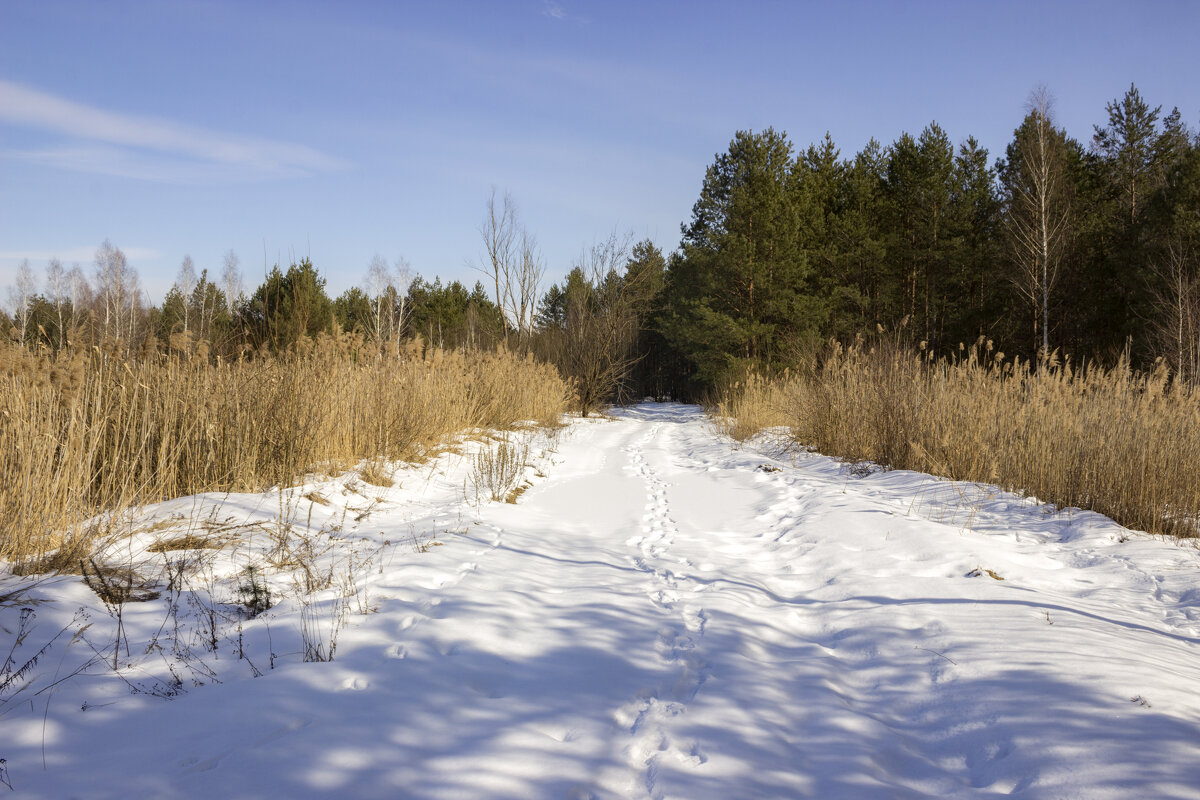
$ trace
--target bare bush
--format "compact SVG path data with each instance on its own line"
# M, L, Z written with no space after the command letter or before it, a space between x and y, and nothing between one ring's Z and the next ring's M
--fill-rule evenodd
M468 479L477 503L482 496L497 502L508 500L518 488L528 462L529 448L528 437L504 433L494 446L484 446L472 459L472 470Z

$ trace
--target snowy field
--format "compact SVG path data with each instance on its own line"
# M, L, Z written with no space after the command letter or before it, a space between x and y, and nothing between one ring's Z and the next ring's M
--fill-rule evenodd
M148 600L106 604L78 577L0 580L0 650L8 683L0 694L0 750L15 797L60 798L918 798L1200 798L1200 556L1195 548L1136 535L1093 513L1057 513L1009 494L909 472L856 469L828 458L732 444L694 406L646 404L601 420L576 420L555 435L528 434L528 487L514 505L478 496L471 476L475 443L397 473L393 488L368 485L352 475L261 495L205 495L146 508L134 538L109 549L102 561L133 569L104 579ZM154 552L148 547L186 533L222 547Z

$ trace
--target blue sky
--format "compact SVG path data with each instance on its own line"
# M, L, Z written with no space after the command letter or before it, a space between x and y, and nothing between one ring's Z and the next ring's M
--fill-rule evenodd
M238 253L249 290L261 280L264 266L310 255L334 294L363 281L372 254L406 258L416 273L473 283L480 254L478 228L491 187L511 192L545 256L550 280L560 278L586 245L616 229L673 250L709 163L739 129L782 128L799 147L830 133L847 157L874 136L886 144L935 120L958 142L973 133L996 156L1003 151L1032 88L1044 82L1055 97L1058 122L1083 141L1105 117L1104 106L1134 83L1150 103L1179 107L1190 127L1200 127L1199 2L893 2L602 2L523 0L500 2L73 2L0 0L0 286L11 285L19 259L28 258L40 276L50 256L90 268L93 252L106 237L125 251L154 302L168 289L185 254L217 276L226 250Z

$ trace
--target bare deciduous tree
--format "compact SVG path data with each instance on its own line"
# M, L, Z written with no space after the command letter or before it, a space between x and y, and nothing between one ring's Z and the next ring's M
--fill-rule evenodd
M223 260L223 268L221 278L223 291L230 314L234 312L236 303L242 292L242 278L239 268L240 261L234 250L230 249L225 254Z
M487 262L479 269L486 274L493 284L496 306L503 311L506 306L505 302L510 293L511 279L517 258L514 252L517 234L516 207L511 195L506 192L499 207L497 205L496 191L494 187L486 203L486 211L480 230L486 253ZM502 337L507 345L508 333L506 324Z
M128 323L127 334L125 338L127 352L132 350L136 339L137 325L144 307L152 305L143 292L137 272L129 268L126 287L128 301L127 305Z
M389 265L385 258L377 252L369 262L366 282L368 295L371 305L371 335L379 342L398 340L401 336L408 312L407 299L408 286L411 281L411 267L403 257L398 257L393 265Z
M189 309L192 299L192 294L196 285L196 275L193 261L190 255L185 255L180 265L175 284L182 296L184 313L183 330L185 336L189 330Z
M46 291L55 308L57 323L57 348L62 349L65 343L65 324L63 307L68 295L68 278L61 262L56 258L51 258L47 265L46 276Z
M400 255L394 263L391 275L392 282L391 287L396 299L388 306L391 314L390 325L392 339L398 341L406 324L409 311L407 302L409 287L412 281L412 267L404 257Z
M1027 106L1028 113L1010 150L1010 162L1006 168L1006 186L1008 203L1007 228L1017 270L1013 279L1020 294L1029 301L1034 311L1035 342L1040 329L1040 346L1043 353L1049 353L1049 314L1050 298L1058 279L1062 253L1067 236L1070 212L1066 182L1065 135L1054 127L1052 115L1052 99L1044 86L1031 93Z
M650 274L645 271L629 272L628 267L632 235L620 236L614 233L585 252L568 276L565 289L565 317L561 327L545 333L550 349L548 356L574 384L580 409L585 416L605 402L625 400L632 371L637 361L636 344L641 325Z
M25 343L30 313L30 301L36 291L36 279L30 266L28 259L24 259L18 267L15 285L8 290L14 313L14 318L18 325L20 341Z
M1155 334L1162 352L1166 354L1169 366L1174 369L1179 380L1194 383L1200 379L1200 279L1197 275L1196 254L1193 246L1183 236L1177 235L1168 241L1166 251L1154 269L1161 284L1154 291L1158 311L1153 320Z
M95 256L96 288L103 311L103 323L102 338L119 340L121 336L121 316L127 304L132 306L129 287L129 268L124 253L106 239L98 249Z
M519 339L526 348L532 338L534 318L540 285L545 271L544 263L535 236L522 227L521 232L520 259L515 278L515 288L510 293L510 305L506 312L515 316Z
M516 205L511 195L506 192L499 208L494 188L486 204L485 217L480 229L486 252L486 263L481 269L488 277L493 285L496 306L501 312L504 325L503 340L507 346L509 329L515 330L519 347L528 348L531 339L538 295L545 268L535 236L519 223Z
M388 290L392 285L392 275L391 268L386 259L380 254L376 253L369 262L367 276L367 288L372 308L372 328L371 333L377 342L382 342L391 332L390 319L385 309L389 303L389 294Z

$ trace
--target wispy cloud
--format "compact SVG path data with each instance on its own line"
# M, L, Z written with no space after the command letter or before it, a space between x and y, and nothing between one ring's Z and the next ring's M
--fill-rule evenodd
M543 14L555 20L562 22L569 22L579 25L589 25L590 19L572 11L568 12L562 3L557 0L543 0Z
M91 264L95 257L98 247L84 245L55 250L24 250L0 251L0 263L18 264L23 260L29 260L33 266L41 266L41 262L46 262L55 257L68 266L73 263L78 262L83 265ZM121 247L122 251L130 261L159 259L163 254L156 249L144 247Z
M151 117L122 114L79 103L0 79L0 123L27 127L64 136L76 141L32 150L6 150L6 156L64 169L170 182L182 182L303 176L345 168L345 162L303 145L220 132Z

